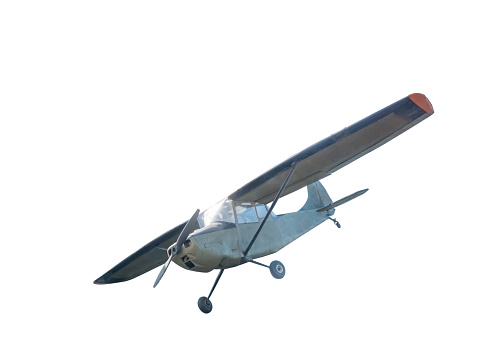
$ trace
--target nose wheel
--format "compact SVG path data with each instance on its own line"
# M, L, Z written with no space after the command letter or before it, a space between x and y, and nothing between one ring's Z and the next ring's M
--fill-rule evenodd
M225 269L221 269L210 292L207 298L204 296L198 299L198 306L201 311L206 314L210 313L211 312L213 307L210 298L218 283Z

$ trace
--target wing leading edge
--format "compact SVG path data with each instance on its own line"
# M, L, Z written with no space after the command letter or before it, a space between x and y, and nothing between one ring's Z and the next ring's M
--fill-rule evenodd
M229 195L229 199L236 201L253 201L266 204L272 201L288 174L293 162L297 163L296 169L282 196L289 194L305 186L322 179L394 138L428 117L434 113L431 103L424 95L415 93L408 96L326 138L311 146L281 163Z
M151 270L163 264L167 261L168 257L166 249L174 243L175 243L186 223L185 222L168 231L150 242L115 266L110 270L93 282L96 284L107 284L121 282L130 280Z

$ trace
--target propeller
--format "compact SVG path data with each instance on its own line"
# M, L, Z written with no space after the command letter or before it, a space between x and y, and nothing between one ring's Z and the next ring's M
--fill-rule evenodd
M200 211L198 208L196 211L187 223L183 229L176 242L168 248L169 257L167 261L164 265L159 274L153 286L155 288L163 276L167 269L174 256L180 251L181 247L187 239L190 233L192 232L196 225L196 221Z

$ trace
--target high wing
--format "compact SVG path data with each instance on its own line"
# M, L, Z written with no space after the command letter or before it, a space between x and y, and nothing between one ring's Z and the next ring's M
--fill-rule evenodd
M296 162L296 169L281 196L284 196L327 176L382 145L420 122L434 113L431 103L424 95L416 93L408 96L326 138L286 160L229 195L229 199L236 201L256 202L267 204L273 200L290 171L292 164Z
M130 280L151 270L165 263L168 259L167 251L168 247L175 243L186 223L186 221L153 240L125 259L103 275L93 282L96 284L107 284L121 282Z

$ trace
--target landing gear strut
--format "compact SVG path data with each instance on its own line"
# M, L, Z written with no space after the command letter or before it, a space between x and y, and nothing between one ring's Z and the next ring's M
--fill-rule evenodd
M198 306L201 311L206 314L211 312L213 307L212 303L210 299L210 298L224 271L224 269L221 269L210 292L207 298L204 296L198 299Z
M245 262L250 262L264 267L269 268L270 271L272 276L277 279L282 279L285 275L285 268L283 264L279 261L276 260L271 262L269 266L253 260L253 259L249 258L245 258Z

